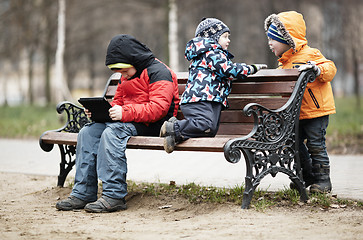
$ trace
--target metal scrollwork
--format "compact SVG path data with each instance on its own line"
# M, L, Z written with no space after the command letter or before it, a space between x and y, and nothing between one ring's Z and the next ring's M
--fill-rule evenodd
M62 102L56 106L57 111L59 114L66 113L66 122L64 126L56 130L46 131L43 135L49 132L59 132L78 133L84 125L90 122L85 113L83 108L76 105L70 102ZM71 170L75 163L76 146L63 144L58 144L61 156L60 171L58 177L58 181L57 186L63 186L66 178L68 174ZM40 145L43 150L48 152L53 149L54 144L47 144L43 142L40 137Z
M67 120L63 128L62 128L57 131L61 131L74 133L78 133L80 130L85 124L90 122L90 121L87 117L84 111L84 109L70 102L61 102L61 103L57 105L57 111L60 115L61 114L66 111L67 119Z
M75 158L76 150L76 146L68 145L58 144L61 155L60 172L58 176L58 181L57 186L63 186L66 178L68 174L72 169L75 164Z
M306 192L302 178L298 153L298 122L301 103L307 82L312 82L315 78L313 71L303 71L300 75L292 94L284 106L276 110L271 110L255 103L251 103L245 106L243 110L246 116L254 116L254 126L251 132L244 137L233 139L227 142L224 147L224 153L226 160L232 163L237 163L241 157L242 152L246 162L246 167L245 190L243 199L242 208L248 208L253 194L263 177L270 173L274 178L279 171L288 175L292 181L296 184L299 190L302 200L307 200Z

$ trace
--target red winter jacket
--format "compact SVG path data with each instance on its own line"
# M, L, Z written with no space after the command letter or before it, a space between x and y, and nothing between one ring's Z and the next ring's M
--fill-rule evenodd
M117 105L122 106L122 122L137 122L148 123L155 122L168 115L169 117L176 116L178 108L179 100L177 78L174 72L173 72L157 59L155 61L150 67L145 69L140 75L141 76L129 80L122 77L118 85L114 99L111 104L112 106Z
M171 117L176 116L179 104L178 84L176 74L168 67L154 56L149 48L130 35L118 35L112 39L107 50L106 61L106 65L117 63L125 63L130 64L136 68L137 73L129 79L121 77L113 100L111 106L118 105L122 106L122 122L132 122L135 126L139 135L145 135L158 136L162 123Z

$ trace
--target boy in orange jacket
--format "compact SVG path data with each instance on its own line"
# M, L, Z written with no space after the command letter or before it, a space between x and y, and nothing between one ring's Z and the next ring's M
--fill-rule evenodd
M335 105L330 81L332 81L336 73L336 68L334 63L324 57L318 49L312 48L307 45L306 32L306 26L302 15L294 11L290 11L271 15L265 19L264 27L268 38L268 43L271 50L278 58L279 65L279 69L299 68L300 71L312 68L316 75L315 81L307 84L301 106L299 126L299 153L306 188L311 185L310 192L330 192L332 188L330 177L330 168L329 159L326 148L325 139L326 129L328 125L329 115L335 113Z

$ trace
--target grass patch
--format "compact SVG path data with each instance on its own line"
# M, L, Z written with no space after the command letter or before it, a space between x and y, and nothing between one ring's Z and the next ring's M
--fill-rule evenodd
M344 98L335 98L336 110L337 113L330 116L329 119L329 126L327 130L327 135L331 135L336 134L341 136L344 135L353 136L360 133L363 135L363 105L360 110L357 106L356 99L353 97L348 97Z
M356 99L352 97L347 98L336 98L335 100L337 113L330 116L329 119L329 125L327 129L327 137L326 135L328 151L333 154L363 154L363 107L359 108L357 106Z
M38 138L44 131L48 130L57 129L64 125L65 122L56 111L56 106L48 106L44 107L36 106L20 106L12 107L2 106L0 109L0 137L5 138Z
M206 203L214 203L218 204L229 203L241 206L244 188L243 186L236 186L233 188L223 188L200 186L194 183L179 186L174 184L152 183L143 183L137 184L131 181L128 181L128 191L133 194L139 194L156 197L164 196L168 196L172 197L179 196L183 197L193 204ZM276 192L269 192L257 189L254 194L251 203L251 208L261 211L274 207L300 207L305 206L322 209L354 207L363 210L363 202L345 199L340 199L329 194L314 194L309 196L310 198L307 203L302 203L300 200L300 196L297 190L293 190L289 188L284 189Z

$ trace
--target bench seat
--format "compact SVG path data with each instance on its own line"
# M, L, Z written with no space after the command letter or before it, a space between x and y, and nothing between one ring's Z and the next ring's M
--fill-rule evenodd
M227 141L228 141L236 137L233 135L228 136L226 135L223 136L219 135L214 138L193 138L186 141L177 145L175 148L176 151L193 151L216 152L223 152L223 147ZM134 149L164 150L163 145L163 138L157 137L134 136L130 138L127 144L127 148ZM56 144L77 145L77 139L78 133L54 132L46 132L42 137L43 143L48 144Z

